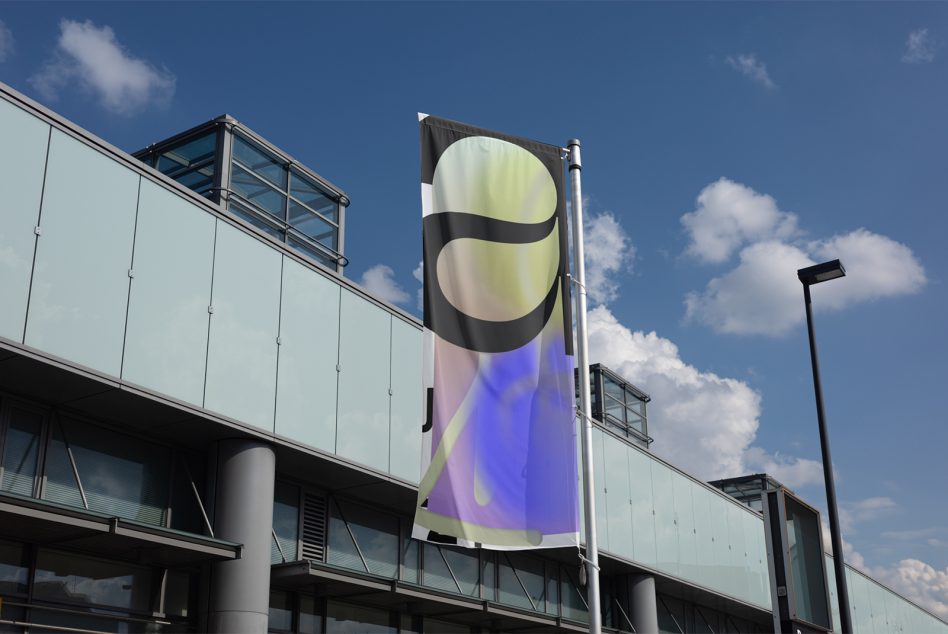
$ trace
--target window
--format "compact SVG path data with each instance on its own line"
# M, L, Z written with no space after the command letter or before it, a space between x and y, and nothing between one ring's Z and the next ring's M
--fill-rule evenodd
M114 562L68 553L38 549L33 595L36 600L75 604L88 604L142 613L151 612L154 598L152 594L152 570L144 567Z
M610 429L628 437L634 442L647 447L649 442L646 417L646 404L648 397L610 371L596 364L592 369L592 384L594 403L594 414Z
M26 550L22 545L14 543L0 541L0 595L26 594L28 589L28 579L29 567Z
M156 169L185 186L203 195L210 197L213 193L212 188L214 183L217 134L216 130L196 137L192 137L152 158Z
M27 408L11 402L4 409L4 416L6 427L5 437L2 443L3 451L0 457L0 490L27 496L33 496L43 427L44 415L38 410ZM0 433L4 428L4 420L0 420Z
M253 225L330 268L335 268L339 245L339 203L309 175L241 134L235 132L228 209Z
M276 537L276 541L271 540L271 563L280 563L284 561L296 561L298 557L297 549L299 532L299 513L300 493L299 488L285 482L277 481L275 487L273 514L273 530Z

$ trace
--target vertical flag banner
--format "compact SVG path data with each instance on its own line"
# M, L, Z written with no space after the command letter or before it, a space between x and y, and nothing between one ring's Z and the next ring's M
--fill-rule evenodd
M426 417L423 429L423 465L413 537L444 543L508 550L577 545L578 541L578 507L575 420L575 398L569 294L566 214L562 150L556 146L520 139L438 118L420 115L424 260L424 314Z

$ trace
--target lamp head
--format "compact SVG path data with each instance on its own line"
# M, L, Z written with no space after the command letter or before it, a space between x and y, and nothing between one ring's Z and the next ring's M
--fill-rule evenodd
M846 272L839 259L826 262L798 270L798 279L805 285L811 285L845 276Z

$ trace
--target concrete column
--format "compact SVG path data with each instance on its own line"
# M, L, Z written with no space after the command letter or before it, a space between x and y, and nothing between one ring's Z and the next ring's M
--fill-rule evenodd
M275 454L268 444L259 441L243 439L221 440L218 446L214 516L215 537L243 544L240 559L218 563L213 566L211 574L208 628L210 633L225 634L266 634L268 621L272 517L275 470Z
M628 579L629 583L629 591L630 619L637 634L658 634L657 598L654 577L650 575L630 575Z

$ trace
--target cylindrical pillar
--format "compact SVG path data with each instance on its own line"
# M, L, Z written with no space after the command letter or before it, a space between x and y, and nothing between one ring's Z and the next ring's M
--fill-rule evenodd
M212 567L208 627L209 632L223 634L266 634L268 625L272 517L275 471L275 456L271 446L260 441L244 439L220 440L217 454L216 487L214 520L216 537L242 544L241 558L216 564Z
M629 587L629 602L630 612L629 617L635 632L639 634L659 634L658 622L657 599L655 587L655 580L652 575L630 575L628 579Z

